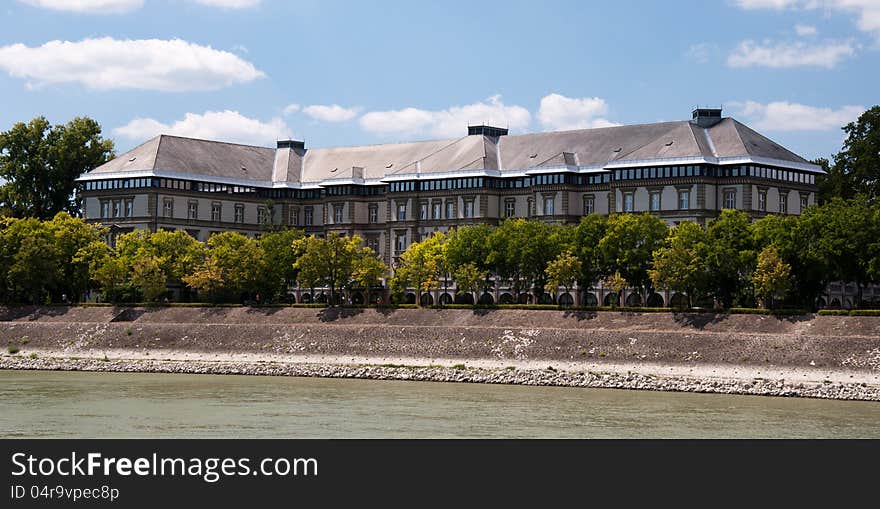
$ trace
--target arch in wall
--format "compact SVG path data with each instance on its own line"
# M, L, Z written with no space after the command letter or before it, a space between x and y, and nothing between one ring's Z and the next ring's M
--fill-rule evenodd
M569 307L574 305L574 299L570 293L564 293L558 297L558 305L563 306Z
M603 306L608 306L617 305L619 302L619 293L610 292L605 295L603 302Z
M583 301L583 305L589 307L598 307L598 300L596 295L592 292L588 292L585 293Z
M664 301L662 296L658 293L655 292L650 294L647 300L647 307L664 307Z
M351 297L351 303L354 305L362 305L365 303L365 299L364 295L360 292L354 292Z
M439 301L441 305L447 305L451 304L455 301L449 293L444 293L439 296Z
M512 304L514 301L513 296L509 293L506 292L501 294L499 298L500 304Z
M303 303L312 303L312 297L310 293L304 293L301 295L300 302Z
M415 294L410 292L410 293L405 294L404 299L404 303L407 304L415 304L416 302L416 298Z
M461 294L456 294L455 296L454 303L457 304L474 305L473 295L469 292Z
M630 293L625 302L627 307L640 307L642 304L642 298L640 294L636 292L632 292L634 293Z
M432 306L434 301L433 296L429 293L423 293L420 299L420 305L424 307Z
M494 297L490 294L487 291L480 296L478 303L482 305L493 305L494 303Z
M828 305L826 301L823 297L819 297L816 302L816 307L820 309L824 308Z

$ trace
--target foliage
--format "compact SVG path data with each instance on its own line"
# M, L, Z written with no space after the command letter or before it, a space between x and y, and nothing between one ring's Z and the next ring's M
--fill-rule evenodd
M351 278L354 286L366 289L366 305L372 304L371 293L371 288L379 284L381 278L387 274L388 268L375 252L368 248L364 247L357 252L354 260Z
M666 223L651 214L617 214L608 218L606 234L598 244L602 254L605 274L618 274L631 285L646 292L653 287L648 271L652 268L653 253L663 245L668 229Z
M294 249L294 243L303 238L304 234L302 230L294 229L288 229L263 234L257 242L264 252L266 272L265 283L262 293L266 301L272 301L287 294L287 289L295 283L297 274L294 265L299 255L298 250Z
M444 255L445 235L438 232L421 242L414 243L401 255L390 283L398 294L402 288L413 287L417 289L416 302L420 305L422 292L426 292L438 286Z
M17 122L10 130L0 133L0 177L6 181L0 187L0 212L19 218L30 217L47 220L63 210L75 216L79 215L80 205L74 193L76 187L75 180L84 173L104 163L113 157L113 142L102 138L100 125L92 119L78 117L63 125L52 126L43 116L32 119L29 123Z
M763 307L772 308L775 299L783 299L790 286L791 266L783 261L775 247L771 245L763 249L758 256L756 268L752 276L755 294L763 301Z
M749 216L744 211L727 209L722 211L718 218L709 223L706 240L701 251L701 255L705 261L709 283L708 288L721 303L723 307L728 308L745 293L749 291L751 281L750 277L755 263L755 252L751 232L751 222Z
M265 254L258 242L236 232L224 232L211 236L208 240L204 261L198 265L191 276L186 276L184 280L190 288L203 290L226 299L235 297L244 298L253 298L259 302L263 301L259 293L265 286L265 280L267 276Z
M618 272L616 272L610 276L606 279L604 283L607 287L611 288L615 295L619 295L620 300L624 299L623 298L622 292L630 285L625 278ZM612 301L612 309L618 304Z
M297 276L300 286L312 288L319 286L326 286L330 288L330 305L335 305L339 300L337 293L338 289L350 284L355 267L355 261L361 252L361 240L359 236L346 237L334 232L330 232L325 239L312 236L301 238L293 243L294 249L300 254L292 266L299 272Z
M454 273L454 277L457 287L456 293L461 294L473 294L479 290L482 282L487 276L487 272L479 269L476 264L471 263L458 266ZM473 302L476 304L479 299L474 298Z
M880 105L876 105L861 114L857 120L848 124L841 129L847 134L842 151L835 155L833 165L824 159L815 161L825 167L827 174L818 179L821 203L829 202L834 198L849 199L861 194L871 199L880 197Z
M704 249L707 235L705 230L695 223L686 221L681 223L669 231L665 246L653 252L653 268L648 271L653 284L658 288L664 288L677 292L682 292L688 296L688 307L693 306L693 296L697 295L707 285L707 273L701 253Z
M547 283L545 287L547 291L555 293L560 286L564 288L568 294L582 271L582 263L570 250L561 254L554 260L548 264L545 270L547 278Z

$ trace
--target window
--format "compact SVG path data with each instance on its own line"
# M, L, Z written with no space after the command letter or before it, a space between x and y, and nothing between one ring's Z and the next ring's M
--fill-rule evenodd
M125 201L125 217L133 217L133 200L129 199Z
M406 219L406 204L404 203L398 203L397 208L397 220L400 221L405 221Z
M113 216L114 218L121 217L121 202L117 200L113 200Z
M212 203L211 208L211 221L217 222L221 221L221 203Z
M731 190L732 191L724 191L724 203L723 208L728 209L736 209L736 192Z
M313 220L314 212L312 207L306 207L304 210L304 218L305 224L306 226L310 226L313 224Z
M290 224L293 225L299 225L299 209L296 207L294 207L290 209Z
M263 224L267 222L267 211L265 207L258 207L257 212L257 220L258 224Z
M787 207L787 203L788 193L780 190L779 197L779 213L788 213Z
M627 192L629 193L624 193L623 198L624 198L623 203L623 212L633 212L634 208L634 196L632 192Z
M474 217L474 204L473 200L464 201L463 217L468 218Z
M454 201L450 200L446 202L446 217L447 219L451 219L455 218L455 206Z
M808 206L808 196L804 195L801 195L800 200L800 206L801 214Z
M421 203L420 206L420 220L427 220L428 218L428 204L426 203Z
M367 247L376 253L379 253L379 238L377 237L369 237L367 240Z
M544 215L548 215L549 216L554 214L554 198L550 197L545 197L543 203L543 211Z
M507 218L514 217L515 213L515 201L510 200L512 201L506 201L505 204L505 217Z
M236 204L234 208L234 222L240 224L244 223L244 205L240 204Z
M679 196L679 210L686 210L690 208L689 204L690 190L679 190L678 194Z
M585 196L583 202L584 200L584 215L588 215L594 213L595 213L595 200L593 196Z
M188 219L193 220L199 219L198 218L198 203L196 202L189 202L188 205Z
M431 218L435 220L441 219L442 206L441 202L434 202L432 205L432 216Z
M102 201L101 204L101 213L100 217L105 218L110 217L110 202L108 201Z
M406 251L406 233L396 233L395 251L397 255L399 255Z
M165 199L163 202L163 217L169 218L173 218L173 199Z
M376 205L370 205L369 210L369 223L373 223L374 224L378 222L378 206Z
M661 192L652 192L650 195L650 211L660 211Z
M343 221L343 216L344 206L342 205L334 205L334 224L341 224Z
M527 201L527 217L532 217L534 214L534 202L532 198L528 198Z
M760 190L758 192L758 210L761 211L765 211L767 210L766 206L767 202L767 195L766 191Z

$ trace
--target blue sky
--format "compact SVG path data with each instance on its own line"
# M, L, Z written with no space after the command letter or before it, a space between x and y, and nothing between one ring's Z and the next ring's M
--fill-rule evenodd
M98 120L121 153L160 132L270 146L279 138L295 137L314 147L453 137L465 134L467 124L486 122L509 126L514 133L687 119L695 106L723 106L725 116L733 116L809 159L838 152L843 136L840 127L880 100L880 0L745 0L642 2L629 1L361 2L301 0L4 0L0 12L0 130L42 114L56 124L82 114Z

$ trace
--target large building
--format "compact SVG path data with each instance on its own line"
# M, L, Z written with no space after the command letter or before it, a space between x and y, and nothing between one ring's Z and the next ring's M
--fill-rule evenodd
M85 218L111 226L111 235L138 229L183 229L202 241L218 231L236 231L256 236L270 224L297 227L320 236L332 231L358 235L390 264L412 243L439 231L474 223L496 224L505 218L518 217L572 224L588 213L649 212L672 224L687 220L704 223L726 208L744 210L756 218L772 213L797 214L816 201L815 177L822 169L732 118L722 118L720 109L696 109L691 120L557 132L509 135L506 129L487 126L468 126L466 135L453 139L349 147L308 149L302 141L278 141L276 149L160 135L82 176Z

